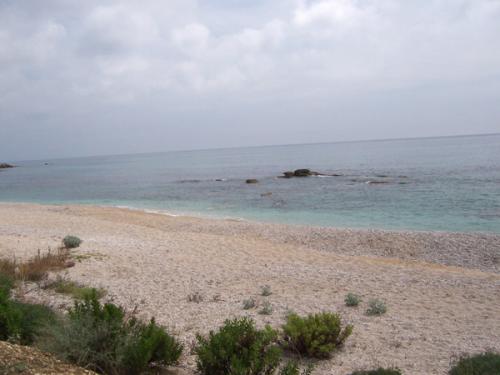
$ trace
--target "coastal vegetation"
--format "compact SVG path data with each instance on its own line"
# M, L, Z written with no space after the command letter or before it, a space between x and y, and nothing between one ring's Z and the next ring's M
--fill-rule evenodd
M448 375L487 375L500 374L500 354L489 352L479 354L462 356L454 365L450 371Z
M320 358L329 358L335 350L342 346L347 338L350 336L353 330L353 325L348 325L342 327L341 317L337 314L324 312L324 313L313 314L303 317L293 313L288 315L286 323L283 327L284 339L287 348L293 352L309 357Z
M82 242L80 238L77 237L72 235L68 235L63 239L63 243L64 245L67 249L71 249L79 247L81 243Z
M386 313L387 309L386 303L384 301L377 299L373 299L369 301L369 306L366 312L368 314L366 315L378 316L382 315Z
M358 306L361 301L361 297L359 295L352 293L348 293L345 298L344 301L347 307L353 307Z
M14 280L27 281L39 281L47 277L48 272L53 271L57 271L66 268L70 265L68 262L70 255L66 249L61 248L54 252L50 249L46 254L41 254L39 250L38 255L24 262L21 262L16 259L0 259L0 273L9 277Z
M278 338L278 332L268 326L260 330L255 327L254 321L249 318L227 320L217 332L211 331L207 337L200 335L196 336L198 343L194 350L197 357L197 367L199 372L204 375L234 375L238 374L255 375L262 375L273 374L280 364L282 352L276 342Z

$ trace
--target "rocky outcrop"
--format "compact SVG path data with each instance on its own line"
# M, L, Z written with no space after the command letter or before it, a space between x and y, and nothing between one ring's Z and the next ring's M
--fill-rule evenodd
M341 176L341 174L326 174L310 170L311 169L298 169L294 171L285 171L282 176L278 176L281 178L304 177L315 176L327 176L331 177L336 176Z
M14 166L10 164L4 163L0 163L0 169L13 168Z

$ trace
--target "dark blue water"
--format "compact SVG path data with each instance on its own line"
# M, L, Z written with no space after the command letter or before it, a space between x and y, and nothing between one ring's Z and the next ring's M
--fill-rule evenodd
M235 217L267 221L342 227L426 230L475 231L500 232L500 135L301 145L194 151L52 160L45 166L43 161L17 162L18 168L0 171L0 201L52 203L78 203L123 206L180 213L227 217ZM305 167L325 173L337 173L343 176L282 179L276 177L284 171ZM245 178L258 178L260 183L251 185L245 183Z

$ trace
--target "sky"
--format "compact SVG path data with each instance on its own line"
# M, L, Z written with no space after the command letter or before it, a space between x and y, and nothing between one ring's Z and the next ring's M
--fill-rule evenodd
M262 145L487 133L500 132L500 0L84 0L0 0L0 161L9 161L77 156Z

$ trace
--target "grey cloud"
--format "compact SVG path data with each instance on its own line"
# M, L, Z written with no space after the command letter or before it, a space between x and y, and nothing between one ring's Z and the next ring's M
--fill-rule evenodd
M42 157L191 148L323 141L328 140L417 136L500 131L500 109L492 103L500 94L500 50L497 45L500 34L500 2L488 0L428 0L420 2L388 0L286 0L249 2L233 0L118 1L0 0L0 159L25 159Z

